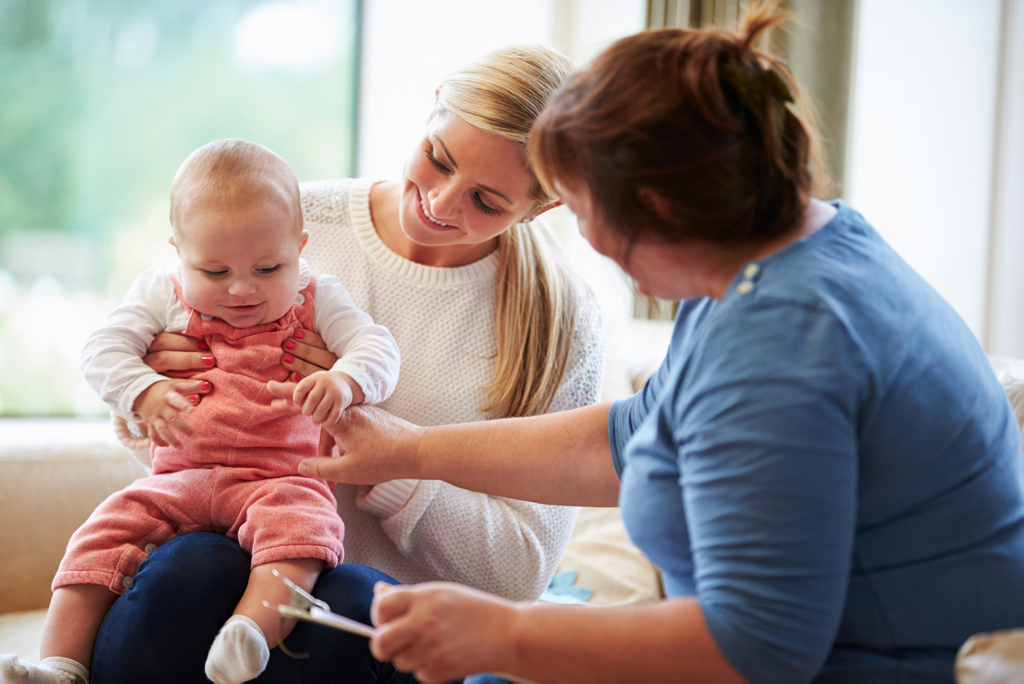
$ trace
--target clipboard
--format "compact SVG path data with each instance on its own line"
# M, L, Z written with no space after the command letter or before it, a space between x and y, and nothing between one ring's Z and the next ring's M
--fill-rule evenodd
M267 602L263 602L264 606L276 611L283 618L292 618L322 625L345 631L368 638L373 637L377 631L370 625L333 613L327 603L312 596L274 569L272 573L284 582L291 592L289 603L273 606ZM283 644L283 640L279 640L283 651L293 657L306 658L309 654L295 654L289 651Z
M298 619L345 631L368 638L373 637L377 631L371 626L334 613L314 605L310 606L308 610L282 604L277 606L277 611L282 617Z
M327 603L312 596L274 569L273 574L278 577L287 585L291 592L290 604L280 604L275 607L264 601L263 606L277 611L282 618L293 618L345 631L368 638L375 636L377 630L371 626L331 612ZM308 658L309 654L297 654L287 649L283 639L279 639L278 645L284 653L294 658ZM500 673L494 673L495 675L516 683L533 684L529 681Z

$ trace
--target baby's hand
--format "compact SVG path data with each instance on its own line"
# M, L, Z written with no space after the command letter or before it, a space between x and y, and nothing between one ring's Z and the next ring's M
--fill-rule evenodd
M181 446L176 432L191 436L195 432L181 414L190 412L194 407L188 400L174 389L174 383L168 379L150 385L137 398L133 408L146 424L149 437L157 446Z
M364 398L363 394L357 383L348 375L335 371L318 371L298 382L292 395L292 402L297 407L301 407L301 413L311 417L315 424L334 423L338 421L342 412L352 404L361 403Z

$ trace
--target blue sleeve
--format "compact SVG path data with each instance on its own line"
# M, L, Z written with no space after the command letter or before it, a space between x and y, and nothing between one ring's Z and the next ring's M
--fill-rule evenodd
M856 413L866 371L853 360L859 357L848 334L830 313L795 308L779 320L778 311L750 309L727 327L718 326L694 354L688 379L672 405L673 440L678 457L697 596L712 636L732 665L751 681L809 681L820 670L834 642L843 611L852 558L858 476Z
M613 463L620 480L624 466L623 453L626 443L646 417L668 379L674 376L674 368L681 362L679 351L714 307L714 301L709 299L694 299L681 302L676 315L671 342L665 358L657 370L647 381L642 389L631 397L614 402L609 414L608 434Z

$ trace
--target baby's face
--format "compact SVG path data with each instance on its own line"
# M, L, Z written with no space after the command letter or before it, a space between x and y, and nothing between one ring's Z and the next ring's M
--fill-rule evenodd
M237 206L206 206L192 209L179 218L172 243L178 249L181 265L183 295L187 304L201 313L218 318L237 328L251 327L273 322L282 317L295 302L299 287L299 255L306 242L306 232L301 230L301 216L284 202L268 200Z

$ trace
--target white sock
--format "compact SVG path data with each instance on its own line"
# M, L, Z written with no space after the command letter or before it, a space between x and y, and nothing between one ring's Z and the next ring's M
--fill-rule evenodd
M30 683L35 684L88 684L89 670L79 663L69 658L57 657L50 657L42 660L39 665L22 661L15 655L2 655L0 659L0 684Z
M266 638L259 626L251 619L243 615L233 615L222 627L211 647L205 665L205 672L208 678L217 684L230 684L248 681L255 678L266 668L269 658L269 650Z

